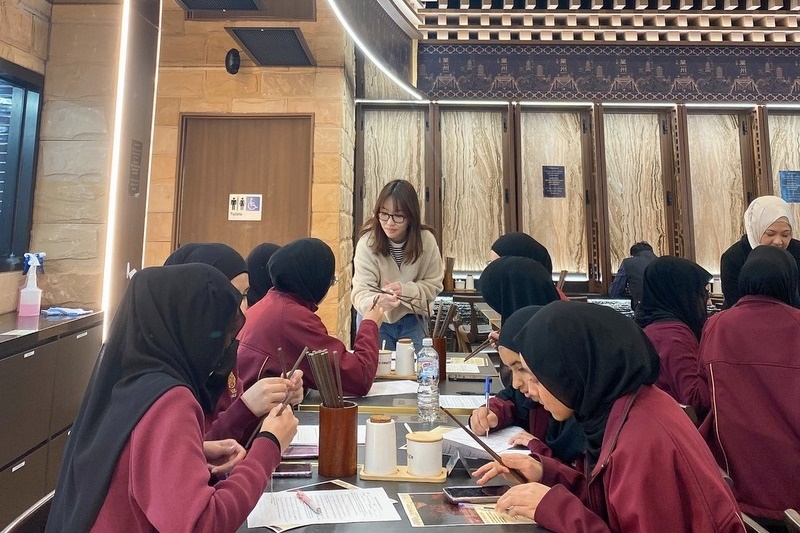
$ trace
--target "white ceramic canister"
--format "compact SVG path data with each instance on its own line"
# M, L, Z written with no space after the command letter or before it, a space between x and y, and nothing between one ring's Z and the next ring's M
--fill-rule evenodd
M378 357L377 376L387 376L391 374L392 351L388 350L379 350Z
M365 456L364 467L364 472L373 475L392 475L397 472L396 433L394 420L386 415L373 415L366 422Z
M410 376L415 374L414 351L414 346L411 340L412 339L402 338L396 342L396 356L395 371L398 376Z
M442 438L441 434L425 431L415 432L406 434L407 446L407 467L410 475L420 477L436 477L440 475L442 470Z

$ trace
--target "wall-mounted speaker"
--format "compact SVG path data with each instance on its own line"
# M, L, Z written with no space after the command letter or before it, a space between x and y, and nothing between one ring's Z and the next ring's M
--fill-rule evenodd
M227 53L225 59L225 65L226 71L230 74L235 74L239 71L240 65L240 54L238 50L232 47Z

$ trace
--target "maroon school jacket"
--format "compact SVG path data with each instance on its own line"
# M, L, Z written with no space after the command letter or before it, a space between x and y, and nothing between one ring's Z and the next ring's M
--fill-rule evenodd
M733 491L742 510L753 516L781 520L784 509L800 504L800 311L775 299L764 296L744 296L734 306L711 317L704 330L700 353L701 363L705 365L712 393L712 411L701 429L721 468L727 472L733 481Z
M267 486L271 473L280 461L280 451L274 442L266 438L256 438L245 459L236 465L228 477L210 486L210 476L203 450L203 411L188 387L177 386L164 393L148 410L135 427L117 462L106 498L91 531L96 532L122 532L129 533L158 531L167 532L234 532L242 525Z
M643 386L636 392L620 398L614 403L608 420L599 458L590 476L550 458L540 457L543 467L542 483L551 487L538 506L534 517L537 523L556 533L606 532L635 533L670 532L745 533L733 495L723 479L711 453L695 427L673 399L654 386Z
M334 350L339 354L343 390L346 396L365 396L374 382L377 370L379 337L376 322L366 319L362 321L356 335L353 352L349 352L340 340L330 335L319 317L314 313L316 306L304 302L295 296L272 288L261 301L248 310L247 321L239 336L238 365L243 387L247 389L254 383L263 364L262 376L279 376L282 370L277 348L282 348L285 368L288 372L306 346L310 351L327 349L332 363ZM305 357L299 367L303 372L304 385L316 389L316 383L308 361Z
M698 416L698 420L702 421L710 409L710 396L703 369L699 361L699 343L689 327L683 322L677 320L652 323L644 328L646 334L658 352L661 366L660 374L656 386L666 392L681 404L690 405Z

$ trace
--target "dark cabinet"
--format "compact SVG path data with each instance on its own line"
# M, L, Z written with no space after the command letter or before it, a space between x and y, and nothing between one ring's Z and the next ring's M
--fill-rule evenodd
M101 342L102 332L101 326L63 337L58 342L58 352L55 365L55 378L52 397L52 411L49 429L51 435L59 432L71 425L77 414L98 355Z
M0 530L55 487L70 428L76 416L89 381L100 349L102 334L101 314L69 322L56 322L52 325L41 318L38 329L27 338L21 337L0 343L0 465ZM0 315L0 327L3 319Z
M47 444L30 453L0 472L0 526L5 526L45 495L49 491L45 491L45 477L47 458Z
M45 493L55 489L57 484L60 467L66 447L67 439L69 435L69 429L51 439L48 445L47 465L45 483Z
M0 437L0 468L47 440L50 434L49 427L52 398L52 391L58 342L51 342L11 356L0 361Z

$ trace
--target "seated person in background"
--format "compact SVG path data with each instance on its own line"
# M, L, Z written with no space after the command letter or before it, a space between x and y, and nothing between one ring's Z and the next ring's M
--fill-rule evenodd
M800 496L800 311L789 304L797 301L798 269L793 256L778 247L759 246L751 251L739 275L739 290L741 297L736 305L709 318L704 330L700 348L700 362L705 366L712 397L712 410L700 429L721 467L733 480L733 491L742 510L754 518L774 521L763 525L779 526L784 509L798 506Z
M635 311L642 297L642 282L645 269L657 257L654 253L651 245L643 240L634 244L630 249L630 257L623 260L613 280L609 290L609 296L612 298L624 298L626 294L626 287L631 297L631 308Z
M530 482L514 486L497 501L496 510L528 517L554 533L583 531L632 533L689 532L745 533L735 501L702 437L674 400L652 384L658 379L659 357L637 324L610 308L587 303L558 301L547 305L530 319L517 338L525 364L532 374L539 399L557 421L575 417L588 439L585 455L574 468L547 457L537 455L503 454L506 465L519 471ZM494 461L476 470L479 485L500 474L508 474L508 469ZM519 373L523 368L521 361L511 369Z
M481 274L480 283L481 294L486 303L496 312L500 314L503 321L519 308L531 305L544 305L559 298L550 276L544 267L536 261L528 258L517 256L504 256L489 263ZM501 364L499 372L503 384L510 389L511 377L507 368ZM498 336L498 332L490 332L489 340L495 348Z
M794 221L791 208L787 202L775 196L762 196L753 200L744 213L744 225L746 233L740 240L729 247L721 256L720 265L722 291L724 296L723 309L731 308L740 298L739 283L739 273L752 249L760 245L768 245L787 250L800 265L800 241L792 238Z
M267 414L275 405L282 402L288 390L291 395L290 403L296 404L302 401L303 395L302 373L296 373L291 381L279 377L263 379L245 391L239 376L238 363L232 370L227 382L226 390L220 395L218 403L214 412L206 415L206 438L210 440L233 438L243 444L247 442L263 416ZM242 311L247 312L247 304L244 300L244 295L249 294L249 277L246 263L240 254L228 245L221 243L190 243L181 247L170 255L165 262L165 266L182 264L199 263L210 265L223 273L242 296Z
M708 292L706 288L711 278L711 274L695 263L686 259L672 256L664 256L658 258L648 265L644 272L643 293L641 302L635 313L635 320L644 330L660 356L661 370L656 386L665 391L679 403L691 406L701 422L710 408L709 390L699 359L699 345L703 328L707 318L707 308Z
M146 268L133 277L114 319L105 348L70 435L48 519L47 531L100 531L104 532L197 531L234 532L241 526L267 486L272 472L280 461L281 451L292 441L298 422L291 410L274 409L261 425L261 432L248 453L234 440L203 442L203 415L213 411L236 360L235 337L245 319L240 309L241 295L220 272L204 264ZM211 476L229 472L228 477L210 486Z
M517 372L512 372L512 384L490 399L488 413L485 406L474 410L470 418L470 427L477 435L485 435L487 431L497 430L513 425L529 428L529 432L521 432L510 439L509 444L527 446L533 453L556 458L569 464L584 452L586 442L582 429L572 417L565 421L558 421L552 418L540 403L536 388L533 384L535 380L526 367L519 353L520 349L515 338L532 316L544 307L536 305L524 307L513 313L503 324L497 347L501 359L506 366L513 369L515 365L523 365Z
M527 234L522 232L510 232L500 237L492 244L489 255L490 263L500 257L512 256L529 258L540 263L545 269L552 282L552 273L553 269L551 257L547 248ZM568 299L565 294L558 290L559 298L564 300Z
M249 287L247 293L247 302L248 308L254 305L263 298L272 286L272 281L268 271L268 262L273 253L281 247L272 243L263 243L258 245L251 251L246 260L249 277Z
M353 351L349 352L340 340L330 335L322 321L315 312L334 282L335 258L329 246L319 239L305 238L290 242L274 253L269 261L269 271L274 285L263 299L248 312L248 319L239 337L240 374L245 387L259 379L263 375L276 376L291 368L306 346L311 351L326 349L333 365L333 351L339 354L343 390L345 395L363 396L369 391L376 376L378 357L378 327L382 321L383 311L379 304L367 311L357 331ZM308 359L303 359L298 368L303 370L305 383L312 388L317 388Z

